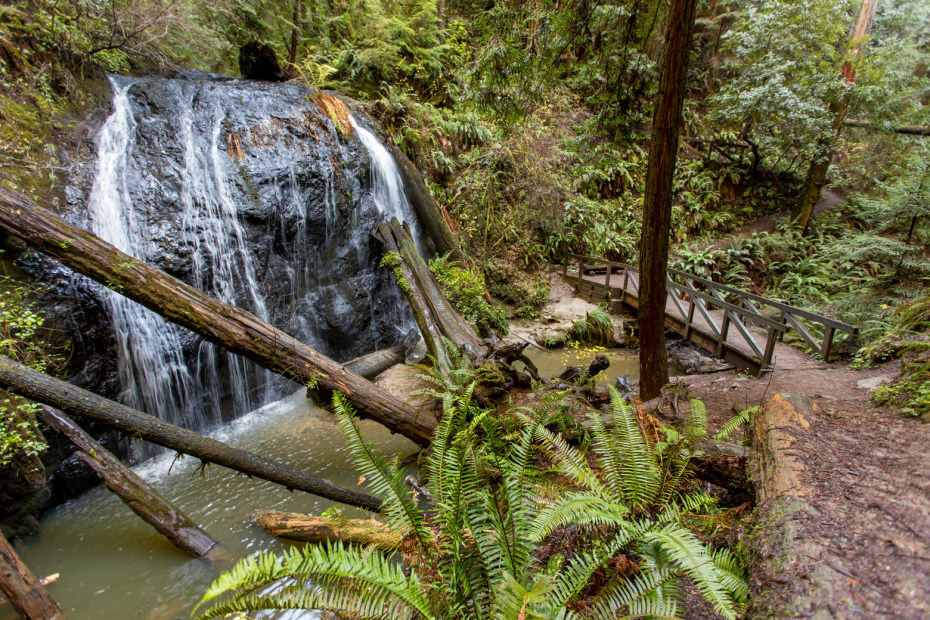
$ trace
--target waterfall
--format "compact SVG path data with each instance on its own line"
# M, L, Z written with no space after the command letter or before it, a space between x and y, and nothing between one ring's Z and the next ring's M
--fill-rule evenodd
M123 392L121 399L131 407L149 412L156 412L163 419L175 424L184 424L193 417L194 424L205 425L206 420L197 420L198 412L191 407L195 391L193 378L183 358L178 329L153 312L115 292L105 291L106 302L118 345L118 369ZM127 93L130 86L113 83L113 110L98 136L97 149L97 167L88 207L90 230L125 253L144 260L149 250L146 226L135 209L127 177L128 155L132 147L135 122L130 109Z
M371 157L372 163L372 196L379 212L389 218L394 216L401 222L407 223L416 246L422 254L424 247L420 227L416 216L407 197L402 178L392 155L373 133L358 124L354 118L350 116L351 125Z
M343 142L329 119L309 103L306 89L298 85L276 85L210 78L180 79L111 77L112 110L97 136L97 154L86 224L97 235L136 258L160 268L219 299L244 308L335 359L346 359L397 343L414 324L401 292L379 265L380 250L369 237L377 217L394 216L408 224L421 250L420 228L392 156L370 131L351 119L358 141ZM226 353L124 297L105 291L107 307L118 342L117 363L125 403L176 424L195 429L207 428L268 403L294 387L241 357Z

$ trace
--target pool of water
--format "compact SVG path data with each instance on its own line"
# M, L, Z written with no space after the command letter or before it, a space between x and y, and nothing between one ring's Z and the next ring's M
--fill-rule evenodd
M16 541L17 552L37 576L59 573L59 580L47 587L70 620L170 620L186 618L218 572L209 562L192 558L172 545L128 509L116 496L101 486L53 510L42 519L39 534ZM157 457L139 466L135 470L229 550L237 558L263 550L283 550L288 543L277 540L247 520L258 509L274 509L319 514L334 503L302 492L290 492L278 485L244 476L215 465L199 470L199 460L189 457L176 460L173 454ZM359 478L349 461L346 445L334 417L306 400L303 389L289 397L266 406L219 429L210 435L233 445L319 475L339 485L354 488ZM413 454L417 448L410 440L393 435L376 423L362 422L363 433L389 456ZM9 605L1 605L0 620L13 620L17 617ZM343 508L345 516L367 516L358 509ZM316 614L301 614L312 619Z
M639 359L637 354L629 349L624 348L604 349L577 349L573 348L551 349L545 349L535 346L529 346L524 353L530 358L537 367L542 378L551 378L559 374L569 366L587 366L592 362L596 354L602 354L607 356L611 363L609 368L597 376L597 384L614 385L615 379L628 374L631 379L639 379Z

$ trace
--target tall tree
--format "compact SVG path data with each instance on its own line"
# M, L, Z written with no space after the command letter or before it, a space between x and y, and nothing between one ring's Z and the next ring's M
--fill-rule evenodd
M640 300L639 313L640 335L640 395L645 400L657 396L662 386L668 382L667 355L665 345L664 325L667 290L666 286L673 180L678 151L692 34L695 18L697 0L672 0L669 10L656 106L654 113L644 199L643 223L640 253Z
M798 201L792 213L792 219L802 230L806 230L815 205L820 196L835 149L835 145L844 123L852 91L855 85L855 60L864 52L874 19L878 0L862 0L855 25L841 71L842 78L846 85L846 91L831 103L831 112L834 116L831 131L822 136L818 143L818 155L811 163Z

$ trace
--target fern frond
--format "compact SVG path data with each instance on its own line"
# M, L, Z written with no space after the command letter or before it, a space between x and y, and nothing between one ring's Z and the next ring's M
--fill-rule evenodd
M715 440L727 440L740 427L744 424L748 424L752 416L758 409L758 405L754 405L743 410L725 422L721 427L719 431L714 437Z
M738 558L726 548L720 548L713 552L712 558L719 575L721 584L737 603L743 603L747 600L749 592L747 579L745 570Z
M728 620L735 620L736 614L732 600L721 583L719 574L712 558L701 541L689 531L677 525L667 525L660 529L650 532L647 536L647 540L654 542L685 572L706 600L713 604L716 610Z
M415 575L405 575L402 566L378 551L336 543L288 549L279 556L268 552L241 560L230 572L220 576L210 587L198 607L222 595L229 596L227 600L202 612L197 618L214 618L238 611L265 609L327 609L350 612L369 618L412 617L415 613L425 617L433 617L424 588ZM346 583L352 583L354 591L349 597ZM258 590L277 584L263 594Z
M589 489L592 493L605 498L611 496L589 465L583 453L568 445L562 437L553 433L540 425L535 431L536 438L551 451L558 468L563 474L579 484Z
M662 473L654 447L649 443L630 406L612 386L610 390L611 403L610 410L613 424L609 444L602 448L605 452L597 451L603 463L617 461L607 467L608 471L619 471L622 478L618 485L623 491L624 499L635 505L647 505L653 503L660 491L662 480Z
M567 493L556 503L543 509L536 518L529 530L529 536L536 541L542 541L558 528L573 525L581 527L592 526L599 527L603 526L623 528L628 526L629 509L624 505L615 501L601 497L585 491Z
M385 499L382 508L382 512L391 528L402 531L410 531L415 535L422 550L429 549L433 536L426 524L423 516L404 481L405 473L376 451L373 445L365 441L355 419L355 413L342 394L336 391L333 396L333 408L337 416L340 427L347 440L349 450L356 468L360 471L371 491Z

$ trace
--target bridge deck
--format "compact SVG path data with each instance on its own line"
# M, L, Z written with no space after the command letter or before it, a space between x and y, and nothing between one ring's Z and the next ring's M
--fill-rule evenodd
M668 281L669 292L665 310L665 322L668 327L734 365L756 374L772 370L776 363L780 369L798 368L818 363L813 357L780 342L779 336L785 331L793 328L827 359L830 354L834 329L856 333L856 328L827 318L675 271L681 282ZM580 261L572 268L566 266L562 276L574 286L577 294L592 301L609 301L613 312L619 312L626 306L638 312L639 273L632 266L574 255ZM824 324L824 341L820 345L799 321L799 317ZM771 318L760 313L756 304L772 307L779 316ZM735 305L725 300L727 294L740 298L741 305Z

